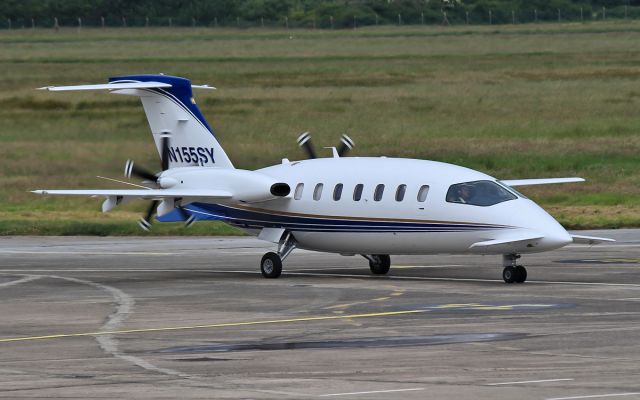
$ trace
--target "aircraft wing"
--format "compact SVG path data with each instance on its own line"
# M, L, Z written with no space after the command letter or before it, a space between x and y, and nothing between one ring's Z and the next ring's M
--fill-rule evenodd
M535 232L528 233L516 234L506 238L488 240L474 243L469 248L469 250L479 250L481 253L483 250L492 251L492 252L504 249L507 252L512 251L511 249L515 247L519 247L530 242L533 246L539 240L543 238L543 236Z
M569 177L565 178L557 178L535 179L530 179L508 180L501 180L500 182L509 186L524 186L535 185L554 184L563 183L580 182L584 182L585 179L577 177Z
M182 189L178 190L166 189L134 189L132 190L122 189L116 190L34 190L33 193L45 195L70 195L100 197L114 197L150 199L179 198L190 197L221 199L232 198L232 193L222 190L196 190Z
M571 235L572 239L573 239L573 243L582 244L589 244L589 245L602 243L605 242L615 242L615 240L614 239L606 238L595 237L579 235Z

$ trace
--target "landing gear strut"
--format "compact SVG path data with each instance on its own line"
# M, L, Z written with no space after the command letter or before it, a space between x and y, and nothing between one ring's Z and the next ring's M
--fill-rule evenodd
M297 247L297 243L290 232L287 232L280 241L279 243L277 252L267 252L262 258L260 265L261 272L263 277L271 279L277 278L281 275L282 269L282 263L291 252Z
M526 281L527 277L527 272L525 267L521 265L517 265L517 260L522 256L515 254L510 254L506 255L503 255L503 278L506 283L522 283Z
M369 264L372 274L379 275L383 275L387 273L390 269L390 255L361 255L369 260Z

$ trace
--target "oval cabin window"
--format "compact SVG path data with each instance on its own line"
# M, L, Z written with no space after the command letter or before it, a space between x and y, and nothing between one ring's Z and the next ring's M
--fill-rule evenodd
M322 183L318 183L315 187L313 195L313 199L317 201L321 199L323 185Z
M428 194L429 188L429 186L427 185L422 185L419 190L417 197L418 202L424 202L426 199Z
M294 199L296 200L300 200L302 197L304 187L304 183L300 183L298 184L297 184L294 195Z

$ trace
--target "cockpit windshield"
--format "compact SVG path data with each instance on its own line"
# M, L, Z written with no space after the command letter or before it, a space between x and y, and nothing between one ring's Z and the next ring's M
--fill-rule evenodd
M515 195L501 186L494 181L478 181L455 184L449 187L446 197L446 202L481 206L491 206L503 202L517 199Z

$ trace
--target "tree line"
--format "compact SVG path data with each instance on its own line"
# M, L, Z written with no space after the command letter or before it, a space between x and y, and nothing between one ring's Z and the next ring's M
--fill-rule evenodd
M449 24L490 24L523 23L539 21L572 21L614 18L640 18L640 0L403 0L1 0L0 5L0 24L13 28L37 26L50 28L57 21L60 26L75 26L79 23L91 26L164 26L168 25L185 26L271 26L337 28L350 28L369 25Z

